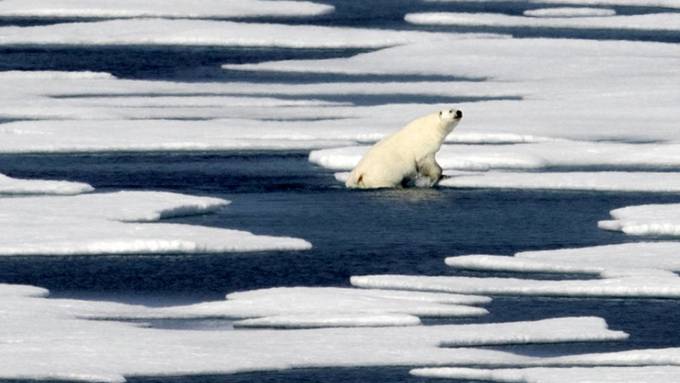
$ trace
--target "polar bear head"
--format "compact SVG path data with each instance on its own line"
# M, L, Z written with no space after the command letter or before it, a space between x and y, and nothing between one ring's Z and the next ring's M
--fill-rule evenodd
M454 108L454 109L443 110L439 111L439 117L441 121L450 124L454 122L456 122L462 119L462 111Z
M451 109L447 109L439 111L439 118L440 126L444 128L447 133L451 132L462 118L462 111L458 109L453 108Z

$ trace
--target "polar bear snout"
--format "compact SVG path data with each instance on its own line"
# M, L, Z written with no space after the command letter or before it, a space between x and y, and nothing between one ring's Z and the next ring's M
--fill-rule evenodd
M439 118L445 121L452 122L455 120L459 120L462 119L463 115L462 111L458 109L451 109L447 110L441 110L439 113Z

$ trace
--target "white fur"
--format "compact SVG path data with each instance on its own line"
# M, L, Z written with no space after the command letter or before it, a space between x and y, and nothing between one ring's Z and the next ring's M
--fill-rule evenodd
M425 178L430 186L436 184L441 177L441 167L435 162L435 157L447 135L452 131L460 120L456 116L459 112L456 108L435 112L415 120L397 132L376 143L364 156L350 174L346 182L347 188L388 188L401 186L406 179Z

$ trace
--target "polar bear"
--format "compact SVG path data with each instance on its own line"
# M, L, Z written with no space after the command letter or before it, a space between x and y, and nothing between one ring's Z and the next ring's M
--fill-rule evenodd
M455 109L448 109L426 115L411 122L405 127L375 144L363 157L350 174L345 184L349 188L389 188L402 186L404 182L419 177L425 178L430 187L434 185L442 178L442 168L437 164L435 157L447 135L451 132L462 118L462 111Z

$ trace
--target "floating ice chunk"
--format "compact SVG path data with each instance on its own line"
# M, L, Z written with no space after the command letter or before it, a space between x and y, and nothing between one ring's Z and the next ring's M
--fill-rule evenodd
M161 19L130 19L92 22L64 23L45 26L17 27L0 27L0 45L163 45L267 47L272 46L294 48L375 48L433 39L451 39L451 35L424 32L404 31L380 31L368 29L342 28L302 25L269 24L203 20Z
M549 172L532 173L490 171L482 173L448 172L444 173L446 177L438 185L442 187L475 188L528 189L584 190L603 191L652 192L680 192L680 174L665 172Z
M234 322L234 327L265 327L288 328L306 328L329 327L376 327L399 326L413 326L420 325L421 321L417 316L402 314L332 314L303 315L285 315L264 317L252 319L247 319Z
M680 236L680 204L652 204L646 205L632 206L613 210L609 213L613 216L613 220L606 220L598 222L598 226L602 229L616 231L621 231L629 235L637 235L642 236L647 235ZM667 182L664 178L661 182Z
M302 1L287 1L229 0L228 4L220 0L204 0L199 3L186 0L173 1L171 8L163 0L126 0L110 3L93 0L73 0L61 1L57 4L48 0L3 0L0 4L0 17L30 17L69 18L81 17L88 18L123 18L146 17L197 18L214 18L272 16L312 16L332 12L334 7L328 5Z
M260 236L241 231L175 224L155 224L134 222L150 222L165 218L210 212L225 206L228 202L217 198L195 197L163 192L121 192L117 193L89 194L67 197L35 197L0 199L0 210L4 211L0 219L0 230L4 233L0 240L0 255L66 255L150 253L179 253L284 250L302 250L312 247L309 243L300 239L281 237Z
M444 348L439 346L486 345L575 341L617 340L626 339L624 332L609 330L602 319L590 317L549 319L539 321L485 324L399 327L395 328L342 328L277 331L273 330L239 330L214 332L171 330L142 328L133 324L108 321L94 321L77 318L80 312L93 316L99 312L141 309L116 303L19 297L0 292L0 303L3 326L0 330L0 357L4 362L0 377L7 379L70 379L112 382L123 382L125 376L220 374L311 367L409 366L443 365L453 363L502 366L528 363L536 358L486 349ZM5 285L0 285L0 290L13 289Z
M640 382L653 383L664 383L680 380L680 367L674 366L645 366L643 367L585 367L551 368L495 369L449 368L427 368L410 370L411 374L419 377L501 382L508 383L514 382L519 383L590 383L595 382L608 383L636 383Z
M368 288L395 289L421 291L461 293L466 294L552 296L563 297L643 297L680 298L680 281L675 274L652 272L640 275L601 279L583 280L537 280L513 278L440 277L428 276L384 275L355 276L350 279L353 286Z
M63 195L74 195L89 192L95 189L88 184L76 182L21 179L13 178L0 174L0 195L25 195L30 194Z
M596 29L621 29L663 31L680 31L680 15L673 13L594 17L529 17L515 16L492 13L456 13L437 12L433 13L412 13L405 16L406 21L413 24L424 25L480 26L503 27L559 28Z
M578 7L557 7L553 8L541 8L528 10L523 13L525 16L536 17L578 17L601 16L611 16L616 15L616 11L612 9L600 8Z

